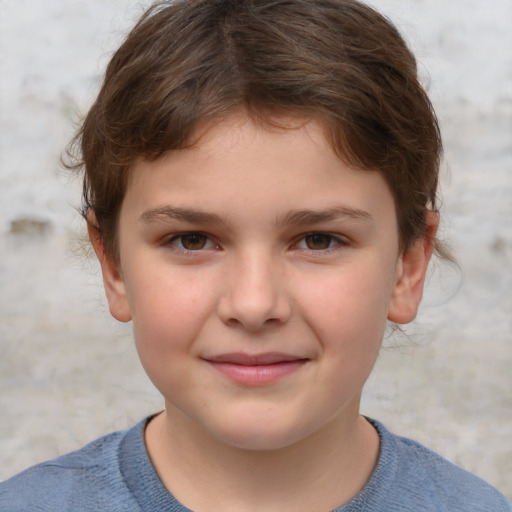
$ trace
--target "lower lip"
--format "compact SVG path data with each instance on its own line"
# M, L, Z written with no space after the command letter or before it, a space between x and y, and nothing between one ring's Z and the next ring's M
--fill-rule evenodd
M307 359L286 361L265 365L245 365L223 362L216 362L208 361L210 365L226 377L238 384L246 386L261 386L274 383L296 372L306 364Z

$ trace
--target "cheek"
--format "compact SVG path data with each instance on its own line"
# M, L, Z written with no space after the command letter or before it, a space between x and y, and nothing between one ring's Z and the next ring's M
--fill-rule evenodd
M385 331L387 315L392 293L392 279L381 271L372 271L372 266L362 265L341 270L335 275L331 274L324 279L317 276L309 281L303 289L307 289L309 293L303 293L300 301L302 313L307 322L324 344L324 349L336 351L339 357L346 357L342 349L349 351L359 351L365 347L372 352L379 349Z
M164 278L145 274L143 279L131 281L128 287L128 295L133 317L133 328L136 345L143 364L165 364L169 357L177 357L181 351L186 352L194 342L214 308L215 298L210 287L201 279L187 279L187 272L166 274Z
M134 303L133 330L136 348L143 368L155 387L166 397L192 391L192 384L189 380L189 375L193 374L194 355L197 350L197 341L205 324L208 320L212 309L210 296L200 287L174 279L159 280L158 285L140 287L133 290L132 297L137 297Z

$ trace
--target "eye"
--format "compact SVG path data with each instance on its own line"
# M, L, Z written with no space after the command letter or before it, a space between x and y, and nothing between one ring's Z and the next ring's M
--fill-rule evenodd
M297 248L301 249L305 249L313 251L321 251L326 250L342 245L347 245L342 239L326 233L310 233L302 238L296 246Z
M208 236L202 233L194 232L189 233L182 233L174 236L170 239L168 243L178 249L189 251L198 251L214 247L215 245L209 238Z

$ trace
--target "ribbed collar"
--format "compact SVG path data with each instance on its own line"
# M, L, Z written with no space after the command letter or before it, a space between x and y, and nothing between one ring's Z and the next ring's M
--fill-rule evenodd
M150 418L147 418L128 430L119 447L119 467L130 493L137 501L142 511L147 512L193 512L178 501L164 486L158 476L149 458L144 441L144 430ZM398 460L396 443L392 434L380 423L375 420L367 418L377 431L380 438L380 447L378 460L370 478L364 487L352 500L332 512L357 512L373 510L380 510L388 490L391 490L398 468Z

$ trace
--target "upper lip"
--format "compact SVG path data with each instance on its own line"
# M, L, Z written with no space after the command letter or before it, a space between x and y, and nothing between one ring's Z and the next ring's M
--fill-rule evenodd
M228 363L249 366L267 365L285 362L304 360L308 359L308 358L290 354L275 352L270 352L266 353L255 354L239 353L228 353L205 357L205 360L216 363Z

